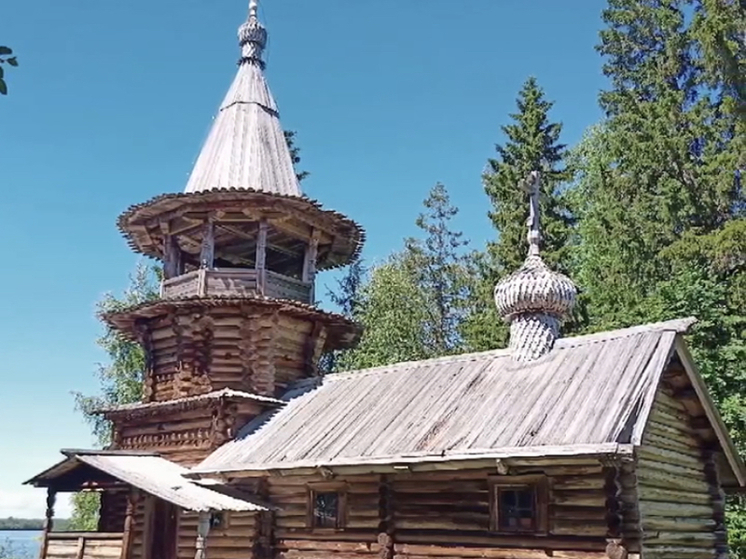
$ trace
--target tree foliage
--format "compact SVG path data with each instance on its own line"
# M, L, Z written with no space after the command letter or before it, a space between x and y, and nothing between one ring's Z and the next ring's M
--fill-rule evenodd
M5 65L16 67L18 66L18 61L16 56L14 56L12 49L6 46L0 46L0 95L7 95L8 89L5 79Z
M738 363L743 363L746 286L744 270L744 198L737 176L746 155L743 132L741 75L733 75L733 68L744 63L742 46L736 38L744 20L727 19L744 15L734 3L702 0L608 0L599 50L605 60L604 71L612 86L599 97L607 121L592 130L573 152L572 163L578 170L570 204L578 220L572 275L584 287L589 313L589 330L599 330L664 319L692 315L699 319L689 338L690 347L736 443L745 451L746 401L743 394L744 376ZM732 551L738 557L746 556L743 510L737 499L730 503L729 519Z
M291 160L296 170L296 176L299 182L303 181L307 177L311 174L307 171L297 171L297 166L301 163L300 152L300 148L295 143L296 131L284 131L284 136L291 155Z
M439 183L432 188L424 202L424 209L415 222L422 233L422 237L406 239L402 250L393 254L384 262L372 268L365 278L358 268L340 284L341 290L331 299L364 327L359 347L339 355L336 365L337 370L358 369L408 360L421 359L453 353L461 349L460 327L464 317L464 302L467 286L465 261L463 250L467 243L460 232L453 229L451 222L459 211L451 203L446 187Z
M83 414L89 424L98 445L103 448L111 442L111 424L99 415L92 413L96 410L141 401L142 395L144 364L144 355L142 347L137 343L127 339L114 329L106 325L104 333L96 342L107 354L109 361L98 366L98 373L100 392L94 395L75 394L76 406ZM116 297L112 294L107 294L98 304L99 313L114 312L147 301L155 299L158 295L158 282L159 270L140 264L130 279L130 283L121 297ZM99 495L94 492L82 492L72 495L73 512L70 522L72 529L83 531L91 531L97 528L99 505Z

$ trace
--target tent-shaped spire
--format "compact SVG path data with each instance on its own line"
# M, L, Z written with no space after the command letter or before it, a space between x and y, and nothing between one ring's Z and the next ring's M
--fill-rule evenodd
M264 65L262 55L267 39L267 32L257 18L257 0L250 0L248 20L237 31L242 54L237 74L214 120L211 130L195 164L185 189L186 194L221 188L252 189L280 195L300 196L301 192L290 154L279 119L278 110L263 73Z

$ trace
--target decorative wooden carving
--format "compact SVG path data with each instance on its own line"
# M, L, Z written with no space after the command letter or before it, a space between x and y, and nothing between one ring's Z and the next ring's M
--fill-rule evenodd
M140 490L132 488L128 495L124 526L123 538L120 559L128 559L132 543L133 533L134 518L137 508L137 506L141 499Z
M393 494L388 476L382 475L379 487L379 533L377 539L380 546L379 559L393 559L394 555L394 549L393 545L394 539L394 522L393 513L394 509Z
M199 514L197 528L197 535L195 547L195 559L206 559L207 538L210 527L210 512L200 512Z
M47 490L45 518L43 525L43 530L42 541L40 547L40 552L39 559L45 559L47 552L49 533L53 530L54 520L54 507L56 499L56 491L50 487Z

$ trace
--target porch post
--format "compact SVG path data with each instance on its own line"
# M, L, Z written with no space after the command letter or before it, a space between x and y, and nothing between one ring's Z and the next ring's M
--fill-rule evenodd
M139 490L135 488L131 488L128 497L125 518L120 559L128 559L130 552L131 544L133 533L134 515L136 514L137 506L140 500L140 494Z
M49 534L53 529L54 519L54 508L56 497L56 490L48 486L47 492L45 518L43 526L42 542L41 542L39 559L45 559L47 551Z
M302 282L310 284L309 299L309 304L315 304L315 299L314 286L316 271L316 262L318 253L319 235L319 231L314 229L305 252L302 274Z
M195 559L206 559L207 538L210 527L210 512L200 512L198 519L196 545Z
M200 259L201 263L201 268L211 270L214 265L214 225L212 217L209 217L205 225L203 236Z

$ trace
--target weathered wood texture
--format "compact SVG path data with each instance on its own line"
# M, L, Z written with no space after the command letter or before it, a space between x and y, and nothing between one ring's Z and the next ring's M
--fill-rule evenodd
M140 413L134 418L119 417L114 420L115 431L114 440L115 446L120 449L149 450L157 451L163 457L179 464L187 466L196 464L225 442L235 437L237 431L251 419L260 413L261 409L254 401L244 401L232 403L217 400L204 402L203 406L182 410L162 410L154 409L152 414L146 415Z
M223 525L211 528L207 538L206 556L210 559L252 559L258 527L258 514L249 512L232 512L223 514ZM197 538L197 532L198 514L182 510L179 524L178 545L177 559L195 559L195 545Z
M248 308L206 308L201 315L174 313L152 320L140 338L149 357L145 393L145 401L161 401L197 395L224 388L228 388L270 396L280 395L291 381L315 374L317 363L315 358L323 347L325 336L317 336L316 343L319 347L309 355L306 345L314 329L313 322L288 316L273 310Z
M257 296L262 294L258 279L260 275L257 269L232 268L214 270L204 269L196 270L164 280L161 286L161 297L170 298L201 296ZM263 294L271 298L292 300L304 303L313 303L311 296L313 284L267 270L264 272L265 282L263 286Z
M127 510L128 498L128 490L118 490L116 491L104 491L101 495L99 514L98 531L110 533L113 532L123 532Z
M46 559L120 559L122 540L122 533L75 533L53 533L48 536Z
M642 535L642 555L649 559L684 557L695 559L716 557L716 548L725 544L725 530L722 520L723 497L715 479L709 478L702 440L696 434L691 425L691 417L681 400L674 398L672 389L661 387L656 397L637 460L637 487Z
M497 534L490 531L490 477L498 472L485 470L401 474L389 476L378 475L335 477L333 482L343 482L347 491L345 529L337 531L314 531L307 527L308 486L325 480L320 476L288 476L268 478L269 498L280 510L275 513L275 537L278 556L284 559L335 557L346 558L376 556L384 559L434 557L547 557L545 549L565 557L600 557L604 554L608 532L604 470L599 462L578 463L536 467L512 467L510 474L546 474L549 484L548 535Z

